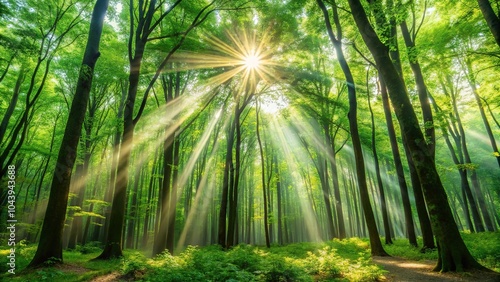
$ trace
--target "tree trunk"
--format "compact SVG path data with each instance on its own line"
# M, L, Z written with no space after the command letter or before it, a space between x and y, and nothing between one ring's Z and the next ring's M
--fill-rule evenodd
M405 43L407 49L407 53L410 65L415 78L415 82L421 107L424 124L424 131L427 142L429 149L434 156L435 154L435 131L432 111L429 100L427 87L425 83L423 74L415 52L416 47L415 45L414 38L411 36L405 20L400 25L402 33Z
M477 83L472 70L472 64L469 58L465 58L465 62L467 78L470 86L473 91L474 96L480 112L481 117L487 133L493 150L493 154L495 155L498 165L500 166L500 153L497 146L496 141L494 136L490 125L485 113L483 105L477 89Z
M135 218L136 218L138 202L138 191L140 183L141 174L141 170L143 165L143 161L137 161L134 176L134 180L133 189L131 193L131 202L128 211L127 233L126 242L126 248L130 249L134 248L134 230L136 227ZM138 156L139 159L142 156Z
M263 149L260 135L259 122L259 112L260 110L258 100L257 98L256 103L257 103L256 108L256 133L259 146L259 149L261 161L261 177L263 189L263 195L264 217L264 224L265 240L267 248L270 248L270 240L268 222L268 202L266 189L265 172L265 166Z
M169 207L171 195L171 183L173 162L174 144L174 134L170 134L172 135L167 136L164 142L163 147L163 179L161 188L160 193L160 199L159 203L160 207L160 213L158 214L157 227L157 231L154 238L153 256L159 254L164 251L167 247L168 220L169 216ZM169 249L168 251L172 252L174 251Z
M494 38L498 46L500 47L500 19L498 15L496 15L491 5L489 0L478 0L479 7Z
M20 71L19 72L13 92L13 96L10 100L9 105L2 119L2 121L0 125L0 145L1 145L8 127L9 121L13 114L19 99L20 89L23 82L24 81L26 72L25 71L24 66L22 66Z
M177 134L174 139L174 146L172 170L172 174L171 193L169 206L168 217L168 227L167 234L166 247L172 255L174 252L175 230L176 210L178 187L178 167L179 163L180 143L180 138Z
M276 179L276 184L277 206L277 229L278 243L279 245L283 245L283 222L282 201L282 189L280 171L278 162L276 154L273 157Z
M219 213L218 234L218 243L221 247L226 248L226 222L229 188L229 180L233 171L233 164L232 155L234 139L235 124L234 121L231 124L227 134L226 143L227 141L226 149L226 153L225 166L223 175L223 179L221 201L221 205Z
M365 165L362 153L361 141L359 136L357 118L357 110L356 91L353 77L342 50L342 36L340 22L338 16L336 4L334 0L332 5L334 21L336 25L338 38L334 35L327 10L322 0L316 0L321 9L322 9L329 37L335 49L338 61L346 79L349 101L349 115L348 113L349 124L354 153L357 179L363 211L369 234L372 255L388 256L383 248L379 236L374 216L369 197L366 179Z
M55 260L62 263L62 238L72 170L76 157L76 152L79 140L91 89L94 68L99 55L99 44L101 36L104 18L108 7L108 0L97 0L93 12L90 27L89 35L75 94L72 104L58 156L56 169L54 173L51 188L47 209L40 239L37 251L32 261L30 262L29 267L35 267L40 265L49 260Z
M236 230L237 214L238 192L239 183L241 166L241 133L240 116L243 109L239 107L239 102L235 106L234 124L236 136L235 145L235 150L234 171L230 180L229 195L229 205L228 224L226 242L226 247L229 248L234 245Z
M472 269L486 269L473 258L461 237L451 211L444 188L435 166L432 155L428 148L404 84L388 54L389 50L380 40L370 23L360 0L348 0L356 24L365 42L374 58L388 89L390 98L403 132L408 142L409 149L422 185L422 189L427 203L434 232L437 238L439 254L438 263L434 270L441 271L462 271Z
M381 206L383 223L385 236L385 244L393 244L391 235L389 219L388 215L387 206L384 188L380 170L380 166L376 146L376 141L375 124L373 111L371 105L369 91L367 97L371 120L371 140L372 144L371 145L373 154L377 184L379 191L379 195ZM369 74L367 71L367 79ZM366 89L369 90L369 85Z

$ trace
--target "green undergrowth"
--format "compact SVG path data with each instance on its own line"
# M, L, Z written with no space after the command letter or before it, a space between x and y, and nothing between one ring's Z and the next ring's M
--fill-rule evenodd
M141 257L130 257L123 262L123 272L128 274L133 273L139 274L143 280L148 281L285 281L375 281L385 272L379 267L372 264L367 244L362 240L355 238L342 241L336 240L325 243L305 243L293 244L283 247L274 246L269 249L262 247L257 247L246 245L239 245L227 251L223 251L219 246L213 246L201 248L189 247L175 257L166 252L153 259L144 261Z
M484 266L497 272L500 272L500 231L495 232L469 233L462 233L462 237L471 254ZM421 252L420 248L410 247L407 239L399 238L391 245L386 245L384 246L386 250L390 255L413 260L437 260L438 256L437 249L424 252ZM422 246L422 241L420 237L418 241L420 247Z
M33 270L23 270L35 254L36 246L20 244L16 246L16 275L5 274L8 268L3 262L0 266L0 281L49 281L54 282L89 281L97 277L103 278L107 275L113 275L116 281L185 281L339 281L376 281L386 273L380 266L374 265L370 257L367 239L350 238L345 240L335 240L323 243L300 243L283 246L273 246L269 249L261 246L239 245L226 251L217 246L199 247L190 246L175 257L166 252L152 259L141 251L125 250L125 258L106 261L90 261L102 251L96 244L89 244L76 250L64 252L64 264L50 266ZM476 234L462 234L465 242L473 255L485 266L496 271L500 271L500 232ZM396 239L393 245L384 246L390 255L415 260L437 260L437 251L421 253L419 248L410 247L406 239ZM0 256L5 259L9 250L5 247L0 247Z
M26 267L34 256L36 251L36 245L26 245L22 242L16 245L16 266L15 275L7 273L8 265L3 263L0 266L0 280L9 279L5 281L48 281L52 282L63 281L67 282L76 281L88 281L95 277L104 275L115 271L122 263L123 259L117 259L106 261L90 261L103 251L93 243L86 246L78 246L77 250L71 251L64 251L63 257L64 261L64 265L59 265L52 261L47 262L44 267L31 270L27 270ZM8 253L8 249L2 247L0 250L0 257L4 258ZM132 252L126 251L126 255L132 254Z
M113 273L121 281L262 281L376 281L384 272L380 267L373 264L371 260L367 242L361 239L353 238L345 240L338 240L322 243L300 243L283 246L273 246L269 248L252 246L243 244L226 251L217 246L199 247L190 246L176 256L171 256L167 251L154 258L149 258L140 251L125 251L125 258L108 261L90 261L100 253L100 249L93 247L79 247L76 251L64 251L64 265L60 266L56 265L28 271L18 271L25 268L36 251L35 246L22 246L17 248L16 275L2 274L0 280L8 278L14 281L66 281L87 281ZM2 257L7 254L7 249L0 250ZM3 266L2 273L8 270Z

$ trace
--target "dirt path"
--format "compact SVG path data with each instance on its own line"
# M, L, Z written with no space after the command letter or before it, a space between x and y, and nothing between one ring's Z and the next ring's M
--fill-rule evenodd
M89 281L92 282L110 282L119 281L120 275L118 272L114 272L106 275L96 277Z
M385 280L381 281L401 281L418 282L422 281L429 282L468 281L481 282L500 282L500 274L496 273L487 273L481 272L457 274L455 273L444 273L432 272L432 270L435 265L435 261L412 261L396 257L373 257L373 261L377 264L382 266L386 270L390 272L385 275Z

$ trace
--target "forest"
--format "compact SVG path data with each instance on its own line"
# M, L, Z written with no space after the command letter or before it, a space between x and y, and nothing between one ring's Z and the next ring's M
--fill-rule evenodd
M500 81L500 0L147 0L0 0L0 280L25 281L494 281L500 281Z

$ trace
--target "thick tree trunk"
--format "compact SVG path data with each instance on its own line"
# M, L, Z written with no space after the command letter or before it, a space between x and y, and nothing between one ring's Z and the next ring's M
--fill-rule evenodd
M498 46L500 47L500 19L498 15L496 15L491 5L489 0L478 0L479 7L481 10L488 26Z
M76 157L76 152L86 111L93 78L93 71L99 55L99 44L102 32L103 22L108 6L108 0L97 0L94 8L90 25L89 35L75 94L72 104L58 156L56 169L54 173L51 188L48 205L37 251L32 261L30 262L29 267L35 267L40 265L49 260L62 262L62 238L71 177L73 167Z
M429 211L433 228L438 241L439 255L438 263L434 270L443 271L462 271L472 269L485 269L471 255L460 235L447 199L446 193L435 166L432 155L428 148L403 82L392 62L388 54L389 50L380 40L370 23L360 0L348 0L355 21L362 36L377 64L388 89L390 98L403 132L408 142L408 146L422 185L422 188Z

